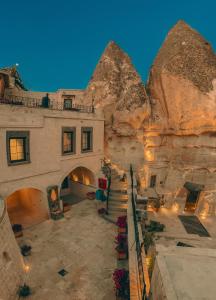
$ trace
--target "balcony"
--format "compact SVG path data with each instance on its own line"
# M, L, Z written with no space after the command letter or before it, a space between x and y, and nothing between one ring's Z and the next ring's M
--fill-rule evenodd
M64 101L60 102L61 101L56 101L50 100L48 105L44 106L42 103L42 99L38 99L34 98L11 95L3 98L0 98L0 104L15 106L19 106L32 108L45 109L61 111L69 111L85 113L94 113L95 111L94 106L87 106L75 104L71 103L71 107L67 107L64 105Z

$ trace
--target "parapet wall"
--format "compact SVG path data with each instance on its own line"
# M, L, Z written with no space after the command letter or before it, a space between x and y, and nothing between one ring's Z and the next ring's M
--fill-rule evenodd
M18 246L11 228L11 226L7 212L3 201L0 197L0 300L15 300L19 286L23 283L24 277L24 266L23 262Z

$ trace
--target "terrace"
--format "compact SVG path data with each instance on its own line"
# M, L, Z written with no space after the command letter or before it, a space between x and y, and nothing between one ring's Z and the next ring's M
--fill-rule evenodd
M13 95L9 95L2 98L0 98L0 104L15 106L21 106L30 108L45 109L63 111L74 111L84 113L94 113L95 109L93 105L89 106L80 105L72 103L72 101L70 105L65 105L64 101L56 101L50 100L48 106L44 106L41 99L29 97L25 97Z

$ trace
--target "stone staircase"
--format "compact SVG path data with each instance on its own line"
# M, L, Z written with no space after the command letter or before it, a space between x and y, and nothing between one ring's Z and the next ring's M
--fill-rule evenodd
M111 186L109 199L108 210L108 214L114 218L117 218L118 216L125 215L127 212L127 205L128 200L127 189L127 180L126 178L123 182L115 169L111 169Z

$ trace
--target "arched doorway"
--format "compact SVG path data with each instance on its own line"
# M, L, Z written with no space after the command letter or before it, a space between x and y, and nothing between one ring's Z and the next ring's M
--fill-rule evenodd
M47 219L48 219L48 213L46 205L43 200L43 194L40 190L33 188L24 188L19 190L18 190L10 195L6 200L7 209L11 224L22 224L23 227L26 228L30 226L35 225Z
M95 191L96 187L96 182L94 173L90 170L84 167L78 167L71 171L68 176L65 177L61 185L60 195L61 199L62 197L63 203L70 204L74 204L82 200L86 199L86 194L89 192Z

